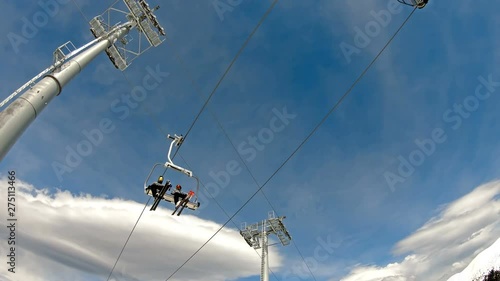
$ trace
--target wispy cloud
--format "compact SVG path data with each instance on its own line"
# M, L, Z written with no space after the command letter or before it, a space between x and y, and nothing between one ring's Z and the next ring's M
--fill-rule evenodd
M417 280L445 280L455 273L460 271L481 251L493 244L500 237L500 232L498 217L500 213L500 181L495 181L480 186L461 198L447 205L442 207L439 215L429 220L426 224L409 236L395 245L394 254L408 254L402 261L389 264L385 266L357 266L341 281L375 281L398 280L404 281Z

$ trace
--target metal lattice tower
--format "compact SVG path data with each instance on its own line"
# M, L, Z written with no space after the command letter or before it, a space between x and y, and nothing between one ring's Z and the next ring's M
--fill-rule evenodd
M160 36L166 36L164 29L161 27L153 13L160 6L150 9L148 4L143 0L123 0L129 11L122 11L112 7L107 10L109 20L105 22L102 16L97 16L90 21L91 31L95 39L81 47L77 48L69 41L55 50L53 55L54 61L52 65L37 75L22 86L0 103L0 108L4 106L26 89L26 92L8 105L4 110L0 111L0 162L10 149L53 98L59 95L64 87L75 77L94 59L104 50L116 68L122 71L126 69L132 61L151 47L156 47L162 43ZM130 42L126 37L135 27L139 33L139 43L138 50L130 50L124 47ZM119 12L125 15L127 22L111 25L109 13L113 11ZM149 46L144 50L141 37L145 37Z
M159 9L160 6L151 9L145 0L123 0L128 9L128 12L111 7L102 14L93 18L89 23L91 26L91 31L95 38L105 36L113 28L110 23L111 15L114 12L125 14L128 21L133 23L139 32L138 37L138 46L133 50L126 47L132 40L124 37L117 41L105 51L109 58L116 68L122 71L126 69L136 58L152 47L157 47L166 39L161 39L160 36L166 36L164 29L160 25L153 12ZM147 47L144 48L143 37L147 40Z
M268 235L275 234L278 238L283 246L289 245L292 238L291 237L283 223L284 216L276 218L274 212L272 211L268 213L268 219L261 222L246 226L246 223L243 223L240 233L251 248L257 249L262 248L261 261L261 281L269 281L269 272L268 247L279 243L268 245Z

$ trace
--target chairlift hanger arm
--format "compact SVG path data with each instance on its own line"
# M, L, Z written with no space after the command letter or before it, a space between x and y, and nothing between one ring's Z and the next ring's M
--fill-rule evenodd
M175 136L171 136L170 134L168 134L168 138L174 140L174 142L177 142L177 146L179 146L183 143L184 139L185 138L181 135L179 136L175 134L173 135Z
M165 168L171 168L178 171L183 173L190 177L193 177L193 172L191 171L176 165L170 162L167 162L164 164Z
M189 170L179 166L173 163L171 156L172 149L174 145L178 146L182 143L183 139L182 135L177 137L177 135L171 136L169 133L168 138L172 140L169 149L167 156L168 160L164 164L160 163L156 163L149 174L144 183L145 191L147 195L153 196L152 192L147 188L149 180L154 171L156 167L161 166L165 167L164 175L168 168L175 170L184 174L196 180L196 192L191 190L187 195L181 205L177 205L174 213L178 211L177 215L180 215L184 208L195 210L200 206L200 202L198 202L198 198L197 194L199 191L199 179L193 175L193 172ZM162 199L163 200L173 203L174 199L173 193L172 195L164 194L167 190L165 185L161 190L158 198L156 198L150 211L154 211ZM191 201L192 198L195 201Z
M171 155L172 149L174 145L179 146L182 144L183 140L182 134L181 136L173 135L175 136L168 135L168 138L172 139L169 150L168 155L168 161L164 164L166 168L171 168L178 171L183 173L190 177L193 177L193 172L187 169L181 167L173 163L171 159Z

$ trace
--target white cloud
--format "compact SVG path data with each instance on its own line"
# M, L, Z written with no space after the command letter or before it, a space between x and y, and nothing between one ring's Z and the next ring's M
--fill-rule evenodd
M432 219L414 233L397 244L394 251L397 254L410 253L403 261L385 266L357 266L341 281L377 281L400 280L404 281L417 280L444 280L465 268L476 255L495 242L500 235L498 217L500 213L500 201L498 197L500 193L500 181L495 181L480 186L461 198L444 207L439 216Z
M50 192L16 180L17 187L16 200L17 209L16 248L17 263L15 276L7 271L7 267L3 267L0 276L17 280L87 280L88 276L99 277L107 277L121 249L144 206L134 201L118 199L106 199L83 194L77 196L65 191ZM190 214L188 209L180 216L171 216L171 209L164 203L154 212L150 212L148 206L134 232L112 275L120 280L164 280L186 260L219 229L220 225L210 221L202 220ZM247 245L237 230L225 228L170 280L226 280L260 274L260 258L252 248ZM270 252L270 262L273 267L281 265L281 256L271 247ZM7 237L5 218L2 223L2 237ZM7 243L0 243L1 252L5 253L8 247ZM1 192L7 193L5 183ZM7 179L3 177L1 182L6 183ZM5 198L2 203L6 206L7 202Z
M500 269L500 237L493 245L479 254L474 259L463 271L452 276L448 281L472 280L476 280L481 277L487 274L490 270L494 269L496 270Z

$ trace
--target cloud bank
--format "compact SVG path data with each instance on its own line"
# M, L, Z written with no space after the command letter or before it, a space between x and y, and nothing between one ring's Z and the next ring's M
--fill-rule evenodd
M385 281L446 280L454 274L461 271L472 261L474 257L494 243L500 236L500 221L498 220L500 212L500 181L495 181L479 186L468 194L446 206L442 206L439 215L433 218L414 233L396 244L394 254L409 254L400 262L391 263L385 266L357 266L341 281Z
M16 258L15 273L8 272L5 263L1 271L0 276L8 280L93 280L107 277L140 213L144 207L144 203L114 198L95 197L85 194L75 195L65 191L41 188L16 180L16 238L15 252ZM114 280L165 280L220 228L220 224L199 219L187 211L180 216L171 216L171 211L163 201L159 208L153 213L146 209L113 273ZM248 246L236 229L224 228L219 234L179 271L169 280L225 280L246 277L260 274L260 258L252 248ZM270 247L270 265L281 266L281 256ZM7 218L4 210L1 231L1 237L8 237ZM0 246L1 253L7 252L9 246L5 240ZM7 185L3 183L1 192L7 195ZM3 198L2 203L7 207L7 199ZM3 176L0 181L7 183L7 179Z

